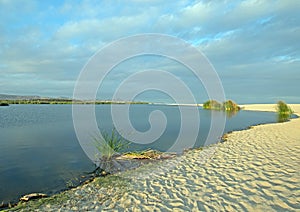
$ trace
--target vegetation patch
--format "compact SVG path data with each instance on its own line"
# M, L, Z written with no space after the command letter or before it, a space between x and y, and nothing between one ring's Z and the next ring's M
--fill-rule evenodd
M210 100L206 101L203 105L203 109L216 110L221 110L222 108L222 104L215 100Z
M61 205L65 203L66 201L70 199L70 197L67 192L63 192L47 198L38 199L27 202L20 201L16 206L7 210L8 211L17 211L21 210L28 211L32 211L39 208L43 205L48 205L46 204L53 205L51 204Z
M35 99L18 99L6 100L2 100L1 99L0 104L4 103L7 104L97 104L95 105L102 104L150 104L147 102L137 102L121 101L101 100L89 101L77 100L69 99L49 98L39 98Z
M101 187L109 188L113 187L124 188L129 187L130 183L131 183L130 180L131 179L120 177L121 176L112 175L105 177L94 178L96 179L94 180L96 181L92 182Z
M95 145L99 153L98 157L101 159L110 160L115 154L119 154L119 152L123 151L123 150L128 148L130 144L130 142L129 142L124 139L117 133L115 129L113 129L111 133L111 134L104 132L101 133L102 137L99 135L93 138Z
M99 135L95 136L92 138L96 147L98 151L98 153L96 156L96 160L100 163L95 165L97 165L97 167L95 171L100 170L101 170L101 174L104 170L107 174L113 172L119 168L119 165L115 158L120 155L120 152L122 152L129 147L130 143L121 136L121 134L120 136L114 128L110 134L104 131Z
M221 103L215 100L207 100L203 105L203 109L212 110L220 110L232 112L233 111L238 111L242 109L233 101L231 100L224 101L226 102Z
M161 159L161 157L163 154L164 153L154 150L149 149L144 151L138 152L129 152L124 154L119 158L126 159Z
M292 109L283 101L278 101L276 106L277 116L277 121L279 122L283 122L288 121L291 117L291 116L293 113Z
M223 110L226 111L239 111L241 109L235 102L231 100L227 100L227 101L223 103Z
M0 102L0 106L9 106L9 103L5 102Z

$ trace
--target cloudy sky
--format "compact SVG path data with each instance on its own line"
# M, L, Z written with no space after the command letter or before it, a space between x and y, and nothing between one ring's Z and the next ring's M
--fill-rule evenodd
M75 83L81 71L90 58L100 49L118 39L143 33L158 33L174 36L185 41L199 50L205 55L214 67L222 82L227 97L241 103L273 102L282 99L290 103L300 103L300 0L281 0L211 1L207 0L197 1L139 0L117 1L95 1L91 0L81 1L62 1L0 0L0 94L37 95L55 97L72 97ZM115 89L121 83L124 77L136 72L150 69L170 71L179 79L183 80L195 95L196 101L202 103L207 97L205 90L199 81L192 78L189 70L180 64L167 58L146 56L125 61L117 66L106 78L99 92L98 98L110 99ZM168 97L158 92L140 95L141 100L156 101L169 101L163 99ZM134 86L139 87L139 83L135 82Z

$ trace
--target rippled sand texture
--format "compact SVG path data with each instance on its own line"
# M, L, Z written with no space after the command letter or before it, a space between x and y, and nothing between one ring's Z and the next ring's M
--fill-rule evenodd
M136 170L125 172L111 178L112 185L107 185L102 181L92 183L68 192L72 198L63 204L57 205L43 205L41 209L48 210L54 207L73 210L80 209L92 210L113 209L143 211L147 210L168 211L216 211L295 211L300 211L300 119L295 119L290 122L257 126L248 130L231 133L228 137L228 141L203 150L194 150L187 153L183 156L170 161L147 165ZM300 106L294 106L294 111L300 111Z
M172 171L161 177L137 182L135 190L125 195L117 205L121 207L126 207L132 204L139 208L148 207L148 209L158 208L159 209L172 209L176 208L184 210L227 210L231 211L236 210L262 210L287 211L300 210L300 124L299 120L294 120L289 123L255 127L254 129L232 133L227 142L218 145L214 154L211 159L207 163L198 165L198 158L199 152L195 151L189 153L183 157L183 161Z

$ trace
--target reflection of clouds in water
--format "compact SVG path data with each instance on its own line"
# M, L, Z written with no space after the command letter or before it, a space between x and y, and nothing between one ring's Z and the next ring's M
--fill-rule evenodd
M81 72L77 80L74 90L73 99L84 99L95 100L100 85L99 93L101 93L101 85L107 80L106 78L118 64L133 57L145 55L154 55L163 58L168 58L184 66L192 75L196 79L201 82L209 98L217 100L221 102L225 101L225 97L223 87L218 75L209 61L203 54L191 45L180 39L166 35L160 34L142 34L124 38L118 40L99 50L88 62ZM154 69L148 69L135 73L126 73L125 77L114 91L113 98L114 101L123 100L133 102L138 95L149 90L153 90L167 94L176 104L187 103L197 104L194 93L195 91L190 89L187 82L177 76L171 71L162 67L157 67ZM148 130L144 132L138 131L133 127L129 114L129 105L119 105L113 104L111 107L112 120L117 131L127 140L134 143L143 144L153 143L162 136L167 127L167 122L165 114L161 111L152 111L149 115L148 119L150 126ZM170 148L165 151L170 152L177 152L181 149L186 149L191 148L195 145L199 133L200 119L199 112L197 107L187 107L182 105L178 105L180 113L180 130L176 139ZM99 131L98 128L95 115L95 106L84 107L76 105L72 105L73 111L73 119L76 135L83 149L89 158L95 162L95 148L88 137L86 136ZM211 113L211 123L206 140L204 144L218 141L223 133L225 125L225 116L221 116ZM81 122L80 117L86 117L89 123L83 127ZM100 141L105 142L100 133Z

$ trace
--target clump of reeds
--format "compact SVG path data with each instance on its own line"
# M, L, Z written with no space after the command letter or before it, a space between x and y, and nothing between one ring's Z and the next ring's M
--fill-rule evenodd
M287 121L291 118L291 116L293 113L292 109L283 101L278 101L276 106L277 116L278 122L282 122Z

